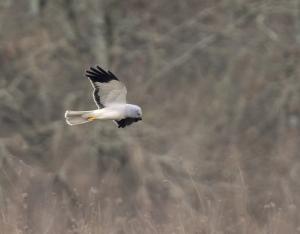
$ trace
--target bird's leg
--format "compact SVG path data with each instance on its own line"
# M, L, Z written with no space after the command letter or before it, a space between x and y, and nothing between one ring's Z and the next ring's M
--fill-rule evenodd
M96 117L94 116L90 116L86 119L89 121L92 121L96 119Z

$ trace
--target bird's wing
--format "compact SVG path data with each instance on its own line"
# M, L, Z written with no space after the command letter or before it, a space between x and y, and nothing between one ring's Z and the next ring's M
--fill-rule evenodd
M112 72L108 71L107 72L97 65L96 68L92 67L90 67L90 69L86 71L86 75L90 80L94 88L94 92L93 94L95 103L97 104L98 108L102 108L116 103L125 104L126 102L126 98L127 90L124 84L121 82L119 80Z
M131 125L133 123L138 121L137 119L133 118L123 118L125 119L118 120L114 120L114 121L118 127L119 128L125 128L127 126Z

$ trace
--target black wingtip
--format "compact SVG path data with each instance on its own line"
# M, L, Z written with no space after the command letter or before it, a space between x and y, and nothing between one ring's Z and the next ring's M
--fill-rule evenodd
M97 65L96 67L90 67L90 69L85 71L85 75L91 80L94 82L106 83L111 81L112 80L118 80L118 79L113 73L109 71L107 72L101 68L101 67Z
M134 123L135 122L137 122L141 120L141 118L124 118L126 119L122 119L118 121L115 122L118 124L118 128L125 128L125 127L130 125Z

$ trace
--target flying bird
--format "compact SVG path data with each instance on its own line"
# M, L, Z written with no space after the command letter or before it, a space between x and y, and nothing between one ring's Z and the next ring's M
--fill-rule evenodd
M126 98L127 90L125 86L112 72L103 70L101 67L98 66L94 67L90 67L90 69L86 71L86 75L89 79L94 89L93 93L93 97L98 109L94 110L84 111L71 111L67 110L65 113L66 122L70 125L76 125L91 122L95 120L113 120L117 124L118 128L123 128L135 122L142 120L142 111L140 107L136 105L126 103Z

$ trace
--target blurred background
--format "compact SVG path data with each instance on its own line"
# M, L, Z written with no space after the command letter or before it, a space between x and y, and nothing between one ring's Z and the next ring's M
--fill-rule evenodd
M90 234L107 233L196 233L201 234L300 233L300 2L296 0L129 0L125 1L117 0L1 0L0 5L0 217L0 232L5 234L16 233L50 234L67 233ZM143 106L143 121L121 130L111 122L97 122L71 127L64 122L65 109L78 110L94 109L90 83L84 75L84 70L96 64L113 71L128 87L128 101Z

